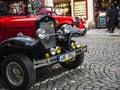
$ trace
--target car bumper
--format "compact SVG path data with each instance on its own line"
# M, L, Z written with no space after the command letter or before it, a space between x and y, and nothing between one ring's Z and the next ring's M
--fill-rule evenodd
M62 54L50 57L51 58L47 58L40 60L34 60L34 66L35 70L37 68L39 68L52 65L58 63L58 59L57 61L58 57L58 56L66 54L68 53L65 53L63 54ZM78 55L87 51L87 45L83 46L82 48L76 49L74 50L76 54L77 55ZM74 51L70 51L72 52ZM70 53L69 51L68 54L69 53Z

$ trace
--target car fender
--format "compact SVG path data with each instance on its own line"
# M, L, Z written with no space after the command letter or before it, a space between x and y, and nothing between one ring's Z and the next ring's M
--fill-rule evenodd
M5 46L3 45L7 46L5 45L10 44L14 46L20 44L18 45L22 48L23 47L24 48L25 47L29 47L34 45L36 41L36 40L32 38L27 36L22 36L24 37L16 37L10 38L2 42L0 45Z
M59 23L55 26L58 28L59 28L63 25L66 24L74 26L73 25L71 22L64 21Z
M37 41L35 39L25 36L26 37L22 36L24 37L18 37L10 38L4 41L0 44L0 57L5 56L7 55L5 54L17 53L21 53L19 52L24 53L22 52L27 51L27 53L32 53L31 50L31 48L35 45Z
M61 26L61 30L63 30L66 34L73 35L71 34L76 34L80 35L80 33L78 29L70 25L66 24L65 24ZM66 29L67 29L67 30L66 31Z
M70 30L69 33L71 35L76 34L80 35L80 32L77 30L78 29L73 27L68 30Z

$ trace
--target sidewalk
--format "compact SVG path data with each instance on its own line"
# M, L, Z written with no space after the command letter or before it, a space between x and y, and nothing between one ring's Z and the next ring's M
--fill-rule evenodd
M115 33L110 33L106 31L107 29L108 28L102 29L103 28L99 29L95 28L97 29L89 29L87 32L87 34L96 34L109 35L120 35L120 29L118 29L116 28L114 32Z

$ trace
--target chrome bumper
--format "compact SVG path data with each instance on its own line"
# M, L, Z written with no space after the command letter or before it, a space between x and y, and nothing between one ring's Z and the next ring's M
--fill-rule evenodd
M59 56L64 54L67 54L67 53L59 54L60 55L53 56L49 58L41 59L41 60L34 60L34 68L36 69L36 68L40 68L40 67L49 66L53 64L55 64L58 63L57 58ZM87 45L83 46L82 48L76 49L74 50L76 52L76 55L78 55L84 52L86 52L87 51ZM71 51L72 52L72 51ZM69 53L69 52L68 52Z

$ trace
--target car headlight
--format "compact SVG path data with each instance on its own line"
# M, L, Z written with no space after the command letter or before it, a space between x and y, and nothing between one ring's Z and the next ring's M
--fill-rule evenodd
M62 29L66 32L64 33L69 33L70 32L70 28L73 26L66 24L65 23L62 27Z
M40 39L44 39L46 36L46 31L42 29L38 29L36 32L36 34Z
M55 48L51 48L50 51L51 55L55 55L56 53L56 49Z
M83 46L82 42L80 45L80 48L84 47Z
M61 49L58 45L56 48L57 55L58 54L62 53L61 52Z
M71 43L71 48L74 49L76 48L76 44L75 43Z
M69 29L68 28L64 28L65 33L69 33Z
M77 42L75 43L77 48L80 48L81 45L79 45L81 44Z
M50 56L50 54L49 53L45 53L45 58L49 58Z

